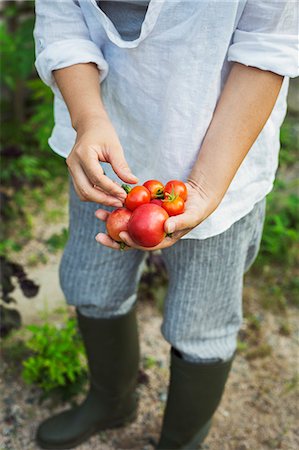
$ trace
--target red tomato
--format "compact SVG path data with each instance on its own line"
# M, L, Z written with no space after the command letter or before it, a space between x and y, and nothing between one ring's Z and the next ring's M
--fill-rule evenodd
M137 207L150 202L151 198L151 195L149 191L146 187L142 186L138 186L131 188L130 186L126 185L122 185L122 186L125 190L127 193L127 197L126 197L124 205L133 212Z
M128 224L128 231L132 239L139 245L146 247L153 247L157 245L162 241L166 234L164 230L164 222L169 217L166 211L158 205L150 203L139 207L133 212Z
M159 199L155 198L157 199L153 199L149 202L153 204L157 204L159 206L163 206L163 201L160 199Z
M185 184L181 181L177 180L170 180L165 186L164 192L166 195L166 193L180 196L185 202L187 198L187 188ZM167 197L165 194L165 198Z
M163 198L164 196L164 186L160 181L156 180L148 180L142 185L145 187L150 191L152 200L153 199L156 198Z
M164 208L168 214L170 216L174 216L180 214L184 212L184 200L179 196L175 196L173 199L165 200L162 203L162 208Z
M108 218L106 222L106 228L109 236L114 240L118 242L122 242L119 236L119 233L123 231L127 231L127 226L129 221L132 214L132 212L125 208L116 208L108 217Z

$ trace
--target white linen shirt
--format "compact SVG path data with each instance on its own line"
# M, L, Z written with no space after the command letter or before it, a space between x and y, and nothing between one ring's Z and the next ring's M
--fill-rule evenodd
M37 0L34 36L36 44L36 68L41 78L55 93L54 107L55 125L49 140L50 148L66 158L74 144L76 135L65 103L55 82L52 71L79 63L95 62L99 69L103 102L122 143L129 166L142 183L148 179L158 179L165 183L171 179L186 179L196 159L229 71L232 61L274 72L286 77L272 114L239 169L221 203L213 214L184 237L189 238L204 239L224 232L235 222L250 212L255 204L271 191L278 163L279 141L279 129L285 115L288 78L298 76L298 1L256 0L187 0L151 0L142 25L140 36L132 41L124 41L111 21L97 5L95 0ZM113 179L118 180L110 165L104 164L105 173Z

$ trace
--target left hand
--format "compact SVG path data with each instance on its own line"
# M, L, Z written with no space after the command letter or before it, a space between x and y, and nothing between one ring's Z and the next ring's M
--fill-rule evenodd
M183 236L188 233L210 215L216 208L219 203L215 204L198 185L190 180L190 181L186 183L188 194L187 200L185 204L185 212L179 215L170 217L165 221L164 228L166 233L172 236L166 236L160 244L154 247L143 247L136 244L130 237L128 232L121 232L120 236L122 240L127 246L124 250L137 249L147 251L153 251L169 247L173 245ZM98 233L96 237L97 242L113 249L120 250L120 244L111 239L106 233ZM105 222L111 212L102 209L98 209L95 214L97 218Z

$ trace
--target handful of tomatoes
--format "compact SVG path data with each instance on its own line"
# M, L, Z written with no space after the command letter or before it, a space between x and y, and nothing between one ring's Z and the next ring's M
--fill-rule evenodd
M168 217L180 214L184 212L185 202L187 198L187 190L186 186L182 181L174 180L169 181L165 186L159 181L155 180L148 180L141 186L136 186L132 188L126 184L122 186L128 194L125 200L124 207L115 209L109 216L106 223L107 232L112 239L121 243L119 233L123 231L127 231L134 242L139 245L145 247L153 247L159 244L165 238L164 224Z

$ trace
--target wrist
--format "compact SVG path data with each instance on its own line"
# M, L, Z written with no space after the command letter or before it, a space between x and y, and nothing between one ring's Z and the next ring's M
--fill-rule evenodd
M77 133L81 135L85 131L93 126L98 126L101 122L109 120L108 116L105 110L103 109L98 109L96 110L92 110L81 112L78 116L73 119L72 120L72 126Z
M208 177L201 171L196 171L195 174L193 170L187 178L188 184L197 192L205 203L209 205L209 207L216 209L219 204L224 196L224 192L218 190L214 183L212 179Z

